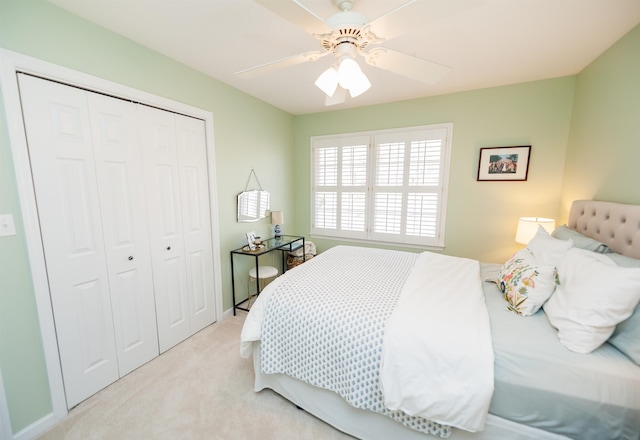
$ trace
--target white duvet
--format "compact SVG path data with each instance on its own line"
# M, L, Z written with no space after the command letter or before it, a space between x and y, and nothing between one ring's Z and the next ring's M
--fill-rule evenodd
M404 283L397 303L385 325L380 376L380 382L385 404L389 409L402 411L410 415L471 431L483 430L493 390L493 354L488 315L484 299L478 261L425 252L420 254ZM247 317L241 336L241 355L248 358L252 351L252 343L261 339L262 322L271 296L282 282L286 282L292 274L287 273L270 284L261 294Z
M493 369L494 361L489 320L483 293L478 261L425 252L421 254L404 285L399 301L385 328L381 373L381 385L386 407L473 432L483 430L493 391Z

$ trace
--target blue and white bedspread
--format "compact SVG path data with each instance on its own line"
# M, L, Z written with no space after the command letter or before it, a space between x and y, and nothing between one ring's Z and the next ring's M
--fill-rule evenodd
M415 430L446 438L451 434L451 427L420 416L413 416L400 409L391 410L386 406L381 386L381 368L385 327L397 306L405 285L421 254L344 246L337 246L277 278L261 294L246 319L241 338L241 354L246 357L250 356L253 341L261 341L261 370L267 374L278 373L290 376L317 387L336 392L352 406L383 414ZM441 334L433 334L432 338L440 338Z

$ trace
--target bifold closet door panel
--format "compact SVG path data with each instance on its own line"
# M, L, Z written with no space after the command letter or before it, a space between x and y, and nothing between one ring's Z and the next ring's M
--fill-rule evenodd
M180 173L183 226L187 270L188 290L191 301L191 332L195 333L215 321L215 313L213 275L213 265L210 208L210 199L207 168L207 158L204 121L181 115L174 115L176 126L178 161Z
M91 138L86 92L52 82L20 74L19 83L42 237L68 408L73 406L119 378L109 287L109 279L102 235L102 225Z
M159 354L151 260L147 225L142 156L142 150L138 133L137 110L134 103L93 93L87 92L89 107L100 203L102 214L103 232L109 277L114 328L118 354L119 373L122 377Z
M156 303L156 310L160 353L165 351L191 335L189 311L192 307L189 301L183 234L180 180L177 153L176 131L173 113L139 105L138 109L143 156L150 243Z

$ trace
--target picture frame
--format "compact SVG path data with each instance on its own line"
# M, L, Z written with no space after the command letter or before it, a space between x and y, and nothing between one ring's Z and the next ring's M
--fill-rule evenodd
M527 146L518 146L496 147L481 148L479 158L477 181L526 181L528 177L528 169L531 150L531 145Z
M256 246L255 241L256 239L255 232L253 231L246 233L247 241L249 249L249 250L253 251L256 250Z

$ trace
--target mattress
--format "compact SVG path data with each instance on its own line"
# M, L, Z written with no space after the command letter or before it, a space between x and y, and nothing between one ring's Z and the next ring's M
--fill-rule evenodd
M506 303L495 284L485 282L484 288L486 301L490 317L495 357L495 388L490 409L490 413L512 421L577 439L640 439L640 368L611 345L605 344L590 354L580 354L570 351L561 345L556 332L541 309L534 316L524 317L506 310ZM493 264L481 264L483 279L495 277L502 266Z

